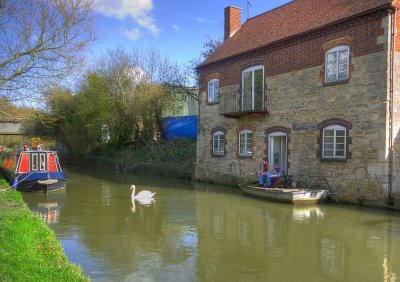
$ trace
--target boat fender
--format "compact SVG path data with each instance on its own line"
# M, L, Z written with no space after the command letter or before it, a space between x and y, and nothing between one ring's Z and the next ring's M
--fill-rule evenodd
M17 178L14 178L12 186L14 190L17 190L18 181Z

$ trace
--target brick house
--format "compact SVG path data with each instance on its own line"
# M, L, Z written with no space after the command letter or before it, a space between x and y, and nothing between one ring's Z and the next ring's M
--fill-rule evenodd
M262 158L267 157L274 166L291 175L300 183L320 186L331 189L338 200L375 206L400 205L399 105L400 47L399 27L400 19L395 1L383 0L296 0L250 19L241 25L241 8L225 7L225 25L224 44L196 68L200 76L199 118L196 179L221 183L234 184L255 179L254 172L259 169Z

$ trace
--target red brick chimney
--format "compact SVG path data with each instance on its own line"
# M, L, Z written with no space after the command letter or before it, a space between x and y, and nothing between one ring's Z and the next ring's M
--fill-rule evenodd
M241 8L236 7L232 6L229 6L225 8L224 13L225 22L224 23L224 40L225 40L231 37L241 26Z

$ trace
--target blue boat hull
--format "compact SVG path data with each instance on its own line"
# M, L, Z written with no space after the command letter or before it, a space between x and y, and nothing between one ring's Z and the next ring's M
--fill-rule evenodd
M55 183L47 184L42 184L37 181L25 181L19 184L17 189L19 190L17 191L30 192L45 192L45 193L57 191L62 190L66 188L66 181L64 180L56 180L56 182Z
M14 188L19 191L30 192L51 192L61 190L66 188L66 182L67 180L63 172L55 172L51 173L38 173L32 174L26 173L17 175L14 179L12 184Z

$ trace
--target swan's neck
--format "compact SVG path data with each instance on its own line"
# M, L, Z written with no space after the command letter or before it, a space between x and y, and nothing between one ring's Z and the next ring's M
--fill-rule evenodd
M132 198L136 197L135 196L135 185L132 189Z

